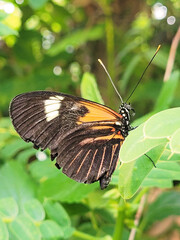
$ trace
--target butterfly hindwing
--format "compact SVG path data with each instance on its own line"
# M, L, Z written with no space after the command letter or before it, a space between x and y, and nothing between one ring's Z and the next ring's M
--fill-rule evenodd
M33 142L35 148L40 148L43 150L47 148L51 149L51 155L52 159L56 158L56 166L63 169L62 170L65 174L76 181L90 183L100 180L101 188L105 188L108 184L111 176L117 164L120 146L124 140L121 132L116 130L116 123L121 124L122 116L107 107L90 101L64 94L54 92L42 91L36 91L19 95L12 100L10 107L10 115L15 129L24 140Z

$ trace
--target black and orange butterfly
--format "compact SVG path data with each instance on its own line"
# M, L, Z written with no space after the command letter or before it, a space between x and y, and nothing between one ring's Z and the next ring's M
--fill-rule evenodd
M35 148L44 150L48 147L51 151L51 158L53 161L56 157L56 167L60 169L69 177L79 182L88 183L99 181L101 189L107 188L118 161L120 148L129 132L134 128L130 126L130 116L134 111L129 103L123 103L121 96L119 95L122 102L118 113L106 106L77 97L61 93L45 91L37 91L17 95L12 101L10 105L10 114L14 127L21 137L27 142L32 142ZM130 96L131 96L142 78L141 77ZM104 65L100 62L103 66L109 77L110 77ZM113 83L111 77L110 79L116 91L117 91ZM148 65L150 64L157 52L157 51Z
M92 183L96 181L100 181L101 190L106 188L116 167L118 160L120 148L131 127L130 124L130 114L131 106L127 104L122 104L118 113L107 107L91 101L61 93L45 91L38 91L21 94L15 97L12 101L10 107L10 114L14 126L16 130L23 139L28 142L33 142L35 148L43 150L47 148L51 149L51 159L56 159L56 166L69 177L79 182L88 183Z

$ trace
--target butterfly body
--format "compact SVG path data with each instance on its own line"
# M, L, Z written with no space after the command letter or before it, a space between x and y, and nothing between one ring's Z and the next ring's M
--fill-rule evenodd
M14 126L16 130L23 139L28 142L33 142L35 148L43 150L47 148L51 149L51 160L56 159L56 167L62 168L62 172L71 178L79 182L87 183L91 183L96 181L100 181L101 190L109 184L112 174L116 167L118 160L120 148L129 131L133 129L130 125L130 112L132 109L130 105L125 103L122 104L118 113L103 105L77 97L61 93L45 91L37 91L21 94L12 100L10 107L10 114Z

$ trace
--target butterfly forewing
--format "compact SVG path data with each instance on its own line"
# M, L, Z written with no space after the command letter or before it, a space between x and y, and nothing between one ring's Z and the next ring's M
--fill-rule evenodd
M118 160L120 145L123 143L124 139L119 128L122 121L122 116L109 108L105 106L80 98L60 93L44 91L38 91L19 95L12 100L10 107L10 115L15 129L24 140L33 142L35 148L40 148L43 150L47 148L51 149L51 155L52 159L56 158L56 166L63 169L61 170L69 177L77 181L87 183L91 183L99 180L102 189L106 187L115 168Z

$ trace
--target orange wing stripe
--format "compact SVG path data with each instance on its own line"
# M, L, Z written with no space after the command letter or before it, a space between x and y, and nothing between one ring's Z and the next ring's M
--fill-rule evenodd
M122 135L116 134L117 135L113 135L103 136L95 138L95 141L102 140L109 140L113 138L114 139L119 139L124 140L124 137Z
M78 121L83 122L101 121L108 121L106 120L113 121L117 121L117 119L122 118L122 116L111 109L105 106L96 104L97 103L92 103L80 101L81 104L86 107L89 111L85 116L81 117L80 117Z

